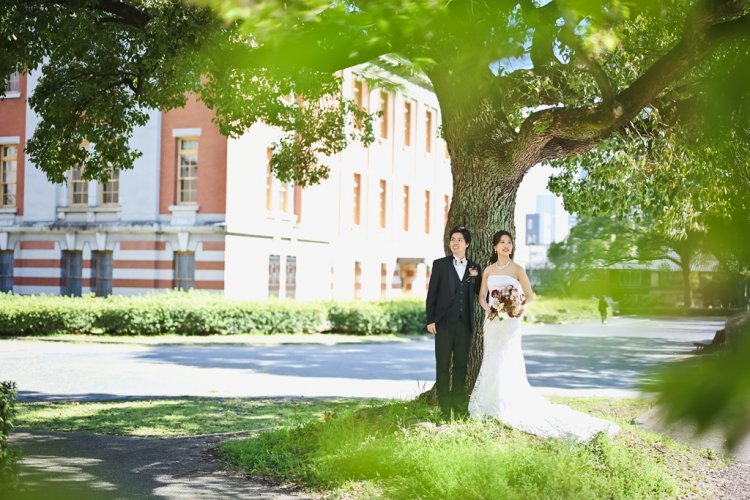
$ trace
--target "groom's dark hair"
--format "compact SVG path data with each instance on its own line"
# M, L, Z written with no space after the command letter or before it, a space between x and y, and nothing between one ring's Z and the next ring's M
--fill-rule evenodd
M465 227L463 226L456 226L451 232L449 236L449 237L456 233L461 233L467 245L469 245L471 241L471 234L469 230Z

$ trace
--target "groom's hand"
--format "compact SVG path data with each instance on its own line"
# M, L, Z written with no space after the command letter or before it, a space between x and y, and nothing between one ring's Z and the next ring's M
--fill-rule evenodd
M436 327L435 323L432 323L427 325L427 330L430 334L435 335L436 333Z

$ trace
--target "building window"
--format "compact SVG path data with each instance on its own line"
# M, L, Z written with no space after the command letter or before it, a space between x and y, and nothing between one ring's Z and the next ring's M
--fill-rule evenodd
M355 264L354 275L354 299L358 301L361 297L361 293L362 283L361 285L362 270L361 261L355 261L354 266Z
M7 93L10 92L20 92L20 74L17 72L9 74L6 82L4 91Z
M412 116L413 102L407 99L404 103L404 146L411 146L412 140Z
M449 196L448 195L444 195L444 226L447 226L450 204Z
M100 205L119 205L119 170L112 169L109 175L109 180L101 184L100 189Z
M380 228L386 228L386 222L387 194L387 187L386 180L381 179L379 185L379 224Z
M401 264L398 260L393 271L391 286L392 290L396 290L401 291L402 289L401 265Z
M380 104L379 108L382 114L380 121L380 134L381 138L386 139L389 137L389 129L391 120L390 103L390 96L388 92L380 91Z
M286 256L285 294L285 298L295 298L296 292L296 268L297 270L296 256Z
M301 218L301 189L292 183L287 183L279 181L272 172L270 159L272 155L272 149L268 147L267 152L266 179L266 209L270 212L280 212L288 214L296 213L298 222Z
M13 291L13 250L2 250L0 253L0 292L8 293Z
M81 168L73 168L70 173L70 206L88 206L88 180L84 179Z
M178 175L177 184L178 196L177 198L178 204L192 204L197 203L197 187L198 165L198 138L193 137L189 138L177 138L178 150Z
M424 230L425 234L430 234L430 191L425 190L425 194L424 217Z
M16 145L0 145L0 207L16 207L17 153L18 149Z
M354 225L360 225L361 221L361 174L357 173L354 173L353 178L353 221Z
M181 252L174 252L174 279L173 288L181 290L189 290L195 288L195 253L193 252L179 251Z
M362 110L366 110L367 105L366 92L367 92L365 82L359 79L355 79L353 85L353 100L355 104L358 108ZM355 122L355 126L360 129L363 128L364 124L363 120L357 119Z
M409 228L409 218L410 190L409 186L404 185L403 188L403 230L408 232Z
M280 255L269 255L268 274L268 293L269 297L279 297L280 279Z
M432 152L433 130L433 113L431 110L427 110L425 120L425 151L428 153Z
M643 285L643 272L639 270L623 270L620 274L620 282L622 286L627 287L637 287Z
M81 285L82 283L82 266L83 260L81 251L71 250L62 250L61 273L61 295L82 296L82 291Z
M91 287L94 291L96 296L105 297L112 294L113 251L92 251L92 283Z
M388 279L387 270L387 263L381 263L380 270L380 295L381 299L386 298L387 292L387 277Z

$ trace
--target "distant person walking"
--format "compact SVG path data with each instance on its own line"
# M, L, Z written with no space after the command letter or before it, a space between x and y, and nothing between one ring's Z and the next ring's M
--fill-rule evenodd
M598 308L601 318L601 320L602 324L606 324L607 320L607 315L608 303L604 295L602 295L599 300L598 304Z

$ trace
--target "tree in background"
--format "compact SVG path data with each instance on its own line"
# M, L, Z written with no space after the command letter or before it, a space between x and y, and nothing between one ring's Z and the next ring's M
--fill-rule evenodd
M562 196L567 210L586 216L608 216L640 226L638 259L642 261L669 260L681 267L683 278L683 301L686 306L692 306L691 267L704 256L711 255L718 259L727 273L736 275L750 270L750 261L746 244L737 234L750 227L750 215L748 163L748 120L744 113L747 89L737 96L737 108L727 112L719 106L716 110L703 102L708 96L693 97L688 111L679 108L688 106L680 102L664 113L649 107L625 128L601 143L597 148L577 157L556 161L560 171L550 180L550 190Z
M690 232L682 239L666 237L658 231L658 224L642 218L639 223L610 216L581 216L564 241L553 243L548 250L548 258L554 270L550 277L551 282L543 285L549 292L567 295L589 295L607 292L607 283L602 281L609 268L618 264L650 264L657 261L670 261L682 270L684 305L692 304L693 288L691 277L691 266L702 259L701 249L702 235Z
M583 282L596 282L601 273L612 265L632 261L637 258L637 247L636 242L639 235L639 228L632 224L618 222L609 217L588 217L584 216L572 227L568 236L563 241L552 243L548 250L548 258L555 271L550 277L551 282L542 284L547 293L558 293L564 295L580 295ZM584 295L594 295L604 293L602 289L594 290L586 289Z

